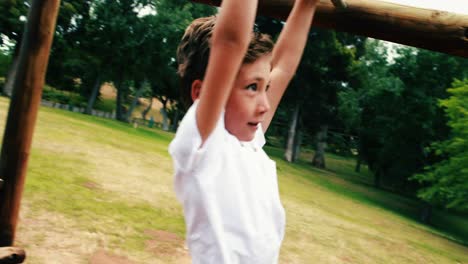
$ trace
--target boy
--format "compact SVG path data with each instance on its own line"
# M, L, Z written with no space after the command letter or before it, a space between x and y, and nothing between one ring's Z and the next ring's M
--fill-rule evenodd
M169 148L175 167L175 188L177 196L183 205L187 231L186 237L193 263L256 263L277 263L281 242L284 236L285 216L279 197L275 163L269 159L262 148L265 142L264 135L282 96L300 61L318 0L297 0L274 49L272 41L265 35L252 32L258 1L248 0L223 0L219 16L215 17L196 19L187 29L178 49L179 72L184 88L194 102L181 123L176 135Z

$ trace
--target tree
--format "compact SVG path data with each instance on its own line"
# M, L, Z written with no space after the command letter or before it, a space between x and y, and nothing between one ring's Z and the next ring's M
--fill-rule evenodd
M349 80L349 84L340 91L338 95L339 100L338 112L339 117L345 128L345 132L357 135L358 141L357 147L358 151L356 169L358 171L361 161L366 161L375 175L375 186L380 186L380 182L382 170L380 169L391 159L387 157L383 158L384 148L387 137L391 136L393 132L393 122L389 121L396 108L394 104L400 96L403 89L403 83L399 78L390 72L389 64L387 60L387 51L380 41L372 40L368 40L365 46L365 50L360 58L353 63ZM391 154L391 150L387 149L385 153Z
M407 181L410 176L421 171L426 166L433 162L433 156L425 150L433 141L446 139L448 135L446 120L441 111L436 106L437 100L447 96L445 89L455 77L462 77L467 74L467 61L462 59L443 54L410 48L400 48L393 64L389 63L385 54L385 46L369 43L373 46L367 48L366 54L355 68L350 86L353 90L341 94L342 119L350 118L349 120L360 124L353 124L357 129L359 140L359 158L366 161L374 175L374 182L377 187L384 187L407 194L414 194L418 187L418 183ZM355 109L359 112L357 117L346 113L346 109Z
M175 59L177 47L184 33L186 28L194 19L215 14L216 9L210 6L197 4L181 0L164 0L156 2L155 8L158 12L157 16L150 17L152 25L157 29L158 35L153 43L157 43L155 50L159 51L158 57L154 57L157 61L152 62L149 70L151 73L148 78L152 88L152 96L157 98L162 102L163 108L160 110L163 117L163 129L169 130L169 119L172 124L171 130L176 130L179 118L183 116L184 110L181 103L179 103L180 93L177 74L177 64Z
M117 89L117 119L127 121L136 102L143 92L143 83L149 83L151 87L164 87L164 89L154 89L159 96L176 100L173 94L178 92L177 85L167 88L167 77L175 78L170 83L175 84L176 72L174 65L176 47L186 27L195 17L213 14L216 10L211 7L183 1L126 0L122 1L96 0L64 0L61 4L60 15L58 19L56 32L47 79L48 83L59 89L75 91L88 98L86 112L90 113L95 101L99 95L99 89L103 82L112 82ZM152 9L156 11L143 15L140 11L143 7ZM129 104L129 110L123 109Z
M151 31L146 32L142 30L144 21L138 15L138 7L150 4L149 0L129 0L117 1L103 0L97 2L93 9L94 15L91 23L93 31L92 33L93 41L99 43L99 47L96 47L96 52L100 52L100 65L106 68L106 77L110 79L114 84L117 90L116 109L116 119L122 121L127 121L123 106L126 102L127 96L129 93L129 87L135 77L138 80L134 83L140 83L142 80L139 68L143 62L144 57L139 54L146 51L142 45L145 41L146 37L146 33L151 34Z
M411 178L426 186L418 192L418 196L422 199L432 204L446 208L467 212L468 210L468 171L467 167L468 161L468 78L463 81L455 81L452 86L448 91L451 95L449 98L439 101L439 106L444 108L445 113L448 119L448 126L452 129L448 140L432 143L431 148L442 160L426 168L425 172L412 177Z
M286 143L285 159L292 161L299 155L299 146L304 139L304 144L314 144L315 154L311 164L318 167L325 167L325 158L324 154L329 126L340 127L337 123L337 93L348 80L349 70L357 50L355 40L347 39L343 34L322 30L311 30L309 37L302 59L295 76L291 82L274 117L270 134L282 130L289 124L288 133L284 135L280 133L280 136L287 136ZM309 135L314 135L312 142L307 142ZM283 119L290 119L289 123ZM280 125L280 130L275 128Z
M311 32L309 42L306 47L301 63L296 74L298 91L297 92L303 99L302 123L306 132L315 136L315 153L311 163L315 166L325 168L325 153L327 134L330 127L336 125L337 121L337 93L347 81L349 72L349 67L354 59L355 48L350 45L345 45L339 38L339 34L332 31L316 30Z
M0 16L0 33L8 37L12 41L17 42L21 40L22 32L24 28L27 13L29 6L29 1L23 0L5 0L0 2L0 12L3 16ZM0 38L0 44L3 44L3 39Z
M163 118L163 122L162 127L165 131L169 130L170 126L169 121L170 121L169 112L174 112L172 117L178 117L180 110L177 106L177 102L179 98L179 89L177 89L177 77L175 68L175 64L173 65L168 65L165 67L159 67L159 74L161 74L153 84L152 89L152 95L158 99L162 104L162 108L159 110ZM173 124L177 123L178 120L171 119Z
M294 162L298 159L300 149L301 137L299 130L299 125L301 104L297 103L292 113L292 114L289 126L286 147L284 155L285 160L289 162Z
M0 17L0 35L4 35L11 41L15 43L13 54L7 77L7 81L3 87L3 93L8 96L12 96L13 83L14 77L16 73L18 62L19 51L28 9L29 7L29 1L23 0L6 0L0 2L0 14L2 14ZM0 37L0 45L4 44L3 43L3 38Z
M60 8L53 45L51 51L51 57L48 68L47 79L48 84L58 89L70 91L79 92L83 95L88 95L82 92L84 86L92 85L87 77L93 70L98 68L96 64L97 59L90 51L93 44L90 40L89 27L90 15L94 1L88 0L62 0ZM97 48L95 43L93 48Z

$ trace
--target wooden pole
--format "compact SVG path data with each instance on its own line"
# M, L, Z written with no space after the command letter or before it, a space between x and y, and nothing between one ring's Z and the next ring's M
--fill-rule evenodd
M12 247L0 247L0 264L14 264L21 263L25 260L26 254L24 250L20 248Z
M346 8L336 8L330 0L321 0L314 19L313 26L351 33L389 41L402 44L446 53L457 56L468 57L468 15L413 7L379 1L365 0L346 0ZM259 14L285 20L291 10L294 0L259 0ZM219 6L222 0L192 0L196 2Z
M55 25L59 7L60 0L32 0L23 37L19 58L18 72L14 81L13 92L10 104L0 159L0 177L4 181L0 193L0 246L9 246L13 244L19 211L20 203L25 180L27 165L37 113L40 104L50 50L55 29Z

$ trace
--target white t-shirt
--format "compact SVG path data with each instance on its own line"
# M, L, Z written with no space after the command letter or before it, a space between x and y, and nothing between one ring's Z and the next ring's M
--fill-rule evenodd
M196 108L199 102L195 102L188 111L181 123L174 139L169 146L169 151L174 161L175 175L175 189L177 197L183 205L187 232L186 241L189 248L193 263L208 264L236 263L243 264L268 264L277 263L281 243L284 235L285 215L279 196L275 162L268 157L261 147L266 143L261 127L257 131L254 139L250 142L241 142L225 129L223 113L214 130L200 149L201 139L196 122Z

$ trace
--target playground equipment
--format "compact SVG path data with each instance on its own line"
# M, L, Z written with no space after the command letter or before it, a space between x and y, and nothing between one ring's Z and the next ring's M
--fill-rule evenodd
M459 14L450 12L412 7L387 2L371 0L322 0L319 4L313 22L313 26L355 34L431 50L468 58L468 15ZM285 21L293 5L294 0L259 0L258 13ZM196 2L219 6L222 0L192 0Z
M13 91L3 141L0 163L0 263L21 263L25 257L24 250L10 247L14 241L21 197L24 185L32 138L42 91L60 0L32 0L20 52L18 71L14 82ZM338 30L446 53L464 57L468 57L468 16L447 12L417 8L371 0L331 0L332 2L320 1L314 21L314 26ZM295 0L260 0L258 10L260 14L285 20ZM220 6L221 0L193 0L196 2Z
M40 103L52 40L54 34L56 20L59 8L60 0L32 0L19 56L19 63L16 77L14 81L13 89L4 136L0 161L0 177L3 181L0 193L0 263L20 263L24 260L25 254L23 250L15 248L1 248L13 245L19 212L20 202L25 180L27 165L38 108Z

